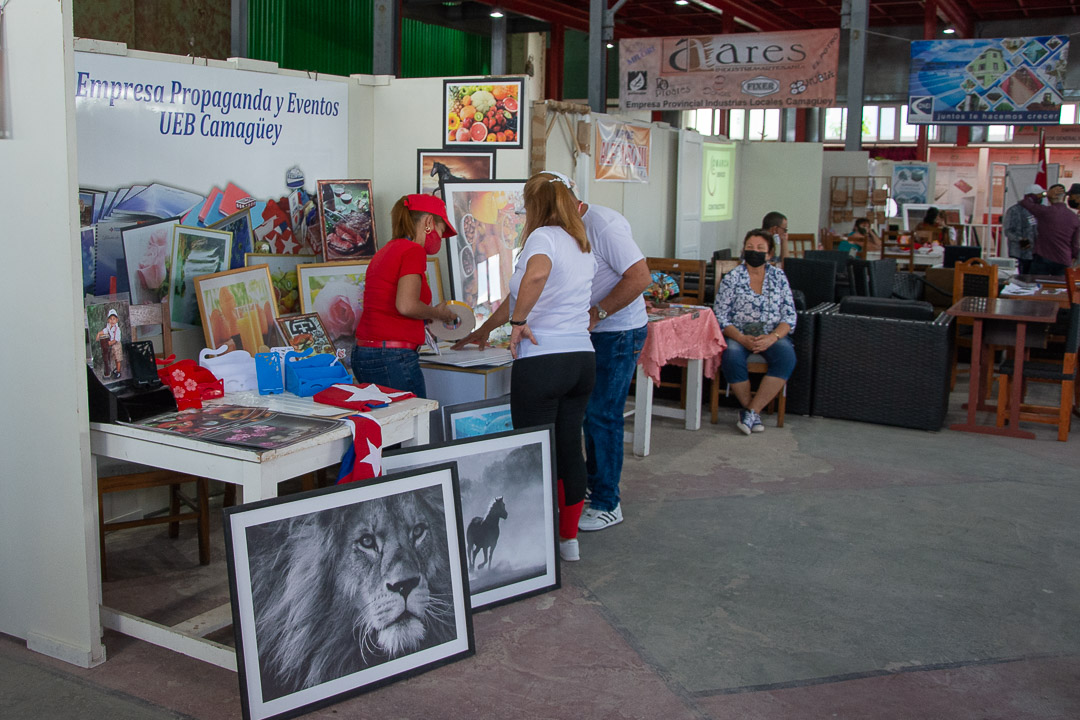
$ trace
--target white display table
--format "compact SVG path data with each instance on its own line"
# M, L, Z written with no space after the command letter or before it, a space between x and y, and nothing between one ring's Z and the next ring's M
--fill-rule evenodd
M118 459L235 484L242 488L244 502L276 497L279 483L338 463L351 441L351 431L344 422L339 428L303 442L277 450L258 451L215 444L141 428L103 423L90 423L92 461L93 495L97 495L97 459L104 457ZM166 626L102 605L100 611L102 625L107 628L234 671L236 667L235 651L228 646L205 640L204 636L232 624L230 605L225 605L171 627ZM383 446L398 443L408 446L426 444L429 439L429 414L439 406L436 401L416 398L395 403L370 413L382 424ZM242 404L236 397L227 396L223 402ZM95 510L94 527L99 522Z

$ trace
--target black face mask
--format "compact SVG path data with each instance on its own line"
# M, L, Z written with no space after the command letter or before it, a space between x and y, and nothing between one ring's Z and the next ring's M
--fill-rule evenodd
M746 250L743 254L744 260L749 267L757 268L765 264L767 257L765 252L759 251L754 251Z
M1073 196L1068 196L1067 201L1068 206L1073 209L1080 209L1080 200L1076 200Z

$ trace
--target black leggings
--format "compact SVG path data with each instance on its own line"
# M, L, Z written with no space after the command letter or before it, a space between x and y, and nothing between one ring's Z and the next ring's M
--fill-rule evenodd
M584 500L587 480L586 465L582 449L582 429L585 412L595 379L595 357L593 352L572 352L541 355L517 360L513 363L511 381L511 412L514 429L520 429L554 423L555 429L556 474L563 480L566 506L574 505Z

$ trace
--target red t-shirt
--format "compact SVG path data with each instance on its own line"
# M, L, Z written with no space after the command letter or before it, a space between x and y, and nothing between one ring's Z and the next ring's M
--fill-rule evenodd
M400 341L420 346L424 341L424 320L402 316L396 309L396 298L399 279L405 275L418 274L421 280L420 301L429 305L433 296L426 278L426 255L422 246L406 238L398 238L389 242L375 254L367 269L363 298L363 309L355 334L357 341Z

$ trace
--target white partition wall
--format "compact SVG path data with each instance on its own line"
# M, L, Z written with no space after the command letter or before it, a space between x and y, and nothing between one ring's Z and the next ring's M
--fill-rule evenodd
M0 624L0 631L26 640L30 648L87 668L104 660L97 603L100 590L89 461L81 287L76 189L74 101L69 91L74 82L71 2L10 2L0 21L0 168L0 184L5 210L4 234L9 247L33 248L15 259L22 267L9 267L0 289L4 304L12 313L10 322L24 333L24 351L1 354L4 411L0 416L0 447L4 481L0 487Z
M744 142L739 144L739 181L736 188L739 227L742 234L758 226L765 214L771 211L779 211L788 217L788 233L812 233L816 236L821 225L821 189L823 169L823 145L811 143Z

